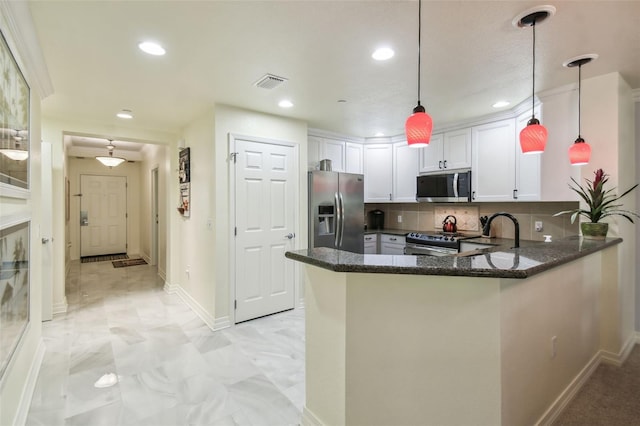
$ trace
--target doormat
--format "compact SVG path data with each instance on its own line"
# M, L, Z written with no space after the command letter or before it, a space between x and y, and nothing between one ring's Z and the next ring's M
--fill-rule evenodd
M122 259L128 259L128 255L124 253L120 253L118 254L101 255L95 256L91 256L81 257L81 263L85 263L105 261L110 261Z
M117 260L112 262L114 268L126 267L130 266L143 265L148 263L143 259L141 258L135 258L133 259Z

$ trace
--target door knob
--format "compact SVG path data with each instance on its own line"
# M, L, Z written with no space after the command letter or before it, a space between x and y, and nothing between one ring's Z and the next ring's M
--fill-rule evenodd
M49 239L47 238L42 238L41 240L43 245L44 244L45 244L49 242Z
M295 236L295 234L293 233L290 233L284 237L288 239L293 239Z

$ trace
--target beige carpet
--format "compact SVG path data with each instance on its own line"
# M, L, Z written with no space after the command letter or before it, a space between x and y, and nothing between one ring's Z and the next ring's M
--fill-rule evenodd
M592 376L556 421L553 425L608 426L623 426L640 425L640 349L637 344L624 364L621 368L605 364L600 364Z

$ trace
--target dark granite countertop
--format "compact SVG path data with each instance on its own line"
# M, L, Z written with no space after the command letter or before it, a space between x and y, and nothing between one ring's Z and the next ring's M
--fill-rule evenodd
M450 256L440 257L405 255L358 254L329 248L318 248L286 252L285 256L291 259L337 272L431 275L509 278L523 279L622 242L622 238L608 238L604 240L590 240L574 236L548 243L529 241L521 241L521 248L510 248L513 244L513 240L503 239L476 239L477 242L489 242L495 245L473 256Z

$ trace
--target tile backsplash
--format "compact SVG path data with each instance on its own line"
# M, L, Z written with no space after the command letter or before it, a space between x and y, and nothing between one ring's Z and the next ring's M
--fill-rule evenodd
M373 210L378 209L385 212L385 228L412 231L432 232L442 230L442 222L447 215L455 215L459 231L471 233L481 233L481 226L479 220L480 216L489 216L497 212L507 212L512 214L518 219L521 239L528 240L544 240L544 235L550 235L554 238L562 238L567 236L580 234L578 222L571 224L569 215L554 217L557 212L578 207L578 202L518 202L516 203L464 203L446 204L424 203L403 203L365 204L365 218L368 222L368 213ZM508 218L498 217L492 222L492 236L514 238L514 226ZM535 222L542 222L542 230L538 232L535 228Z

